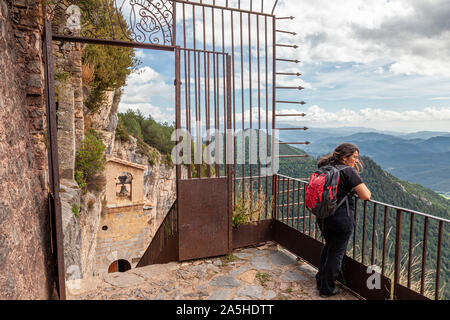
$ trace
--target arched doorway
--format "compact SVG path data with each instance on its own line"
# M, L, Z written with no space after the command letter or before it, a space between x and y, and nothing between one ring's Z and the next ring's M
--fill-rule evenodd
M131 264L126 260L122 259L114 261L108 268L108 273L119 272L123 272L127 271L131 269Z

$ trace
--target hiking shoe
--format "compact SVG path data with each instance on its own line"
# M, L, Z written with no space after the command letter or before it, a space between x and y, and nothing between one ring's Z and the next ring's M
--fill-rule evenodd
M333 291L332 293L328 294L322 294L321 292L320 297L324 297L322 298L333 296L341 293L343 291L340 288L336 287Z

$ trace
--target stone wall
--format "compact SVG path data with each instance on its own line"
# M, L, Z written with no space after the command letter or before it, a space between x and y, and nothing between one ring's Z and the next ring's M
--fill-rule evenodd
M42 8L42 0L18 0L10 1L0 0L0 183L0 276L0 299L47 299L52 297L51 270L49 228L47 200L48 196L48 180L46 139L45 128L46 124L43 85L44 77L41 36L43 31Z
M108 272L108 267L115 261L122 259L128 261L133 269L144 253L148 246L151 235L151 231L148 223L150 219L151 210L143 210L143 204L137 205L124 206L107 210L107 212L102 216L97 238L96 266L94 275L97 275Z

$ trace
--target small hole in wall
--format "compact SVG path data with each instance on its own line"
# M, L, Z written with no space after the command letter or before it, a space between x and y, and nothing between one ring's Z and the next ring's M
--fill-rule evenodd
M106 225L102 227L103 232L104 231L108 230L108 227Z

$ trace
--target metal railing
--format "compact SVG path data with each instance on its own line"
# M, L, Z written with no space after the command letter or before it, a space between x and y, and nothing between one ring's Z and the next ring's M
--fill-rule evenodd
M441 283L442 269L441 260L444 253L444 258L448 252L443 252L448 246L443 245L443 241L448 242L447 236L443 238L443 233L447 234L450 220L447 219L373 200L362 200L355 196L355 222L354 231L347 249L347 256L364 265L378 266L380 273L393 281L393 285L401 285L427 298L441 299L449 294L443 292L442 287L448 280L448 275L444 274L445 280ZM273 179L275 200L274 209L274 219L286 224L302 233L323 243L325 242L320 233L314 215L311 215L304 205L305 193L305 186L309 183L304 179L298 179L282 175L275 175ZM433 232L430 237L430 228Z
M141 267L153 264L165 263L178 260L178 222L177 201L175 200L166 215L152 239L150 244L141 258L136 267Z

